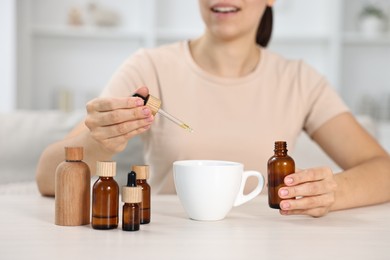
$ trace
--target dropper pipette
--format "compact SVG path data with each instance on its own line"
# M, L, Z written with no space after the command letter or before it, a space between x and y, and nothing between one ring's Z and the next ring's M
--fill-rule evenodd
M158 113L168 119L182 128L192 133L194 130L189 126L180 120L171 115L160 108L161 104L161 100L149 94L146 98L138 94L134 94L133 96L142 98L144 100L144 104L150 108L154 116L157 112Z
M191 132L194 132L194 130L186 124L178 119L174 117L168 113L161 109L160 108L157 112L162 115L166 118L170 120L181 127L182 128Z

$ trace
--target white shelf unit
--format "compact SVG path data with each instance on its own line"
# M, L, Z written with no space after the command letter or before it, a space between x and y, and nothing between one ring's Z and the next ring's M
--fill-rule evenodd
M111 28L102 28L93 24L87 10L88 0L73 1L69 0L54 1L48 0L17 0L18 38L18 72L17 83L18 101L17 107L21 109L54 109L58 108L62 96L72 97L73 102L70 106L76 108L83 108L85 103L99 93L109 80L112 75L124 60L137 50L146 47L152 47L169 42L196 37L201 34L203 27L199 12L194 11L197 7L197 0L182 1L178 0L97 0L92 2L118 12L121 17L121 25ZM71 8L78 8L82 16L83 26L67 26L67 14Z
M369 34L360 32L359 27L359 14L362 8L368 1L358 0L342 0L343 17L341 27L342 32L341 45L341 53L340 84L342 85L341 92L344 99L355 113L363 114L367 114L379 121L390 122L390 75L389 71L390 65L390 18L386 32L376 34L372 33ZM377 1L384 11L390 17L390 1Z
M389 33L382 35L370 36L357 32L353 31L351 32L345 32L343 37L344 45L364 45L368 46L373 45L390 45L390 35Z
M89 27L60 26L32 26L31 31L32 37L56 37L71 38L75 38L106 39L117 39L128 40L141 39L143 38L143 34L141 30L116 29L102 28L89 26Z
M100 5L107 6L121 12L122 24L116 28L101 28L91 25L88 19L84 19L86 25L79 28L65 25L67 12L73 5L86 13L87 0L74 1L70 0L53 1L49 0L17 0L17 16L19 28L18 36L18 108L37 109L50 109L57 108L58 94L68 91L74 94L76 108L82 107L86 100L98 94L119 65L136 50L143 47L151 47L170 42L197 37L201 34L204 28L198 9L197 0L112 0L95 1ZM390 74L384 69L389 65L390 41L390 34L375 38L369 38L357 33L354 20L362 2L354 0L291 0L287 1L276 1L275 12L275 29L270 48L290 58L304 59L325 75L354 110L358 109L359 97L366 91L376 90L381 96L390 89ZM373 69L378 66L382 69Z

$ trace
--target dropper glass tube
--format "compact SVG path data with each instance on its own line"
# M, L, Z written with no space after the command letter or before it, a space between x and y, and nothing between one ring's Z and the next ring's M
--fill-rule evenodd
M160 108L161 104L161 100L149 94L146 98L138 94L134 94L133 96L135 97L139 97L143 99L146 106L148 106L152 111L152 112L154 116L157 112L158 113L168 119L182 128L192 133L194 130L189 126L182 121L161 109Z
M189 132L193 132L194 130L189 126L183 122L161 109L160 108L157 112L161 115L170 120L174 123L178 125L182 128L189 131Z

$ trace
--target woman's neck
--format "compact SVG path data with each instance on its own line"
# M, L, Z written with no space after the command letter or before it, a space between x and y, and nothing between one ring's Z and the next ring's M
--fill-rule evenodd
M260 50L253 40L227 41L217 41L204 36L195 40L191 41L189 47L194 60L200 67L210 73L218 76L234 78L235 77L241 77L250 74L256 68L260 58Z

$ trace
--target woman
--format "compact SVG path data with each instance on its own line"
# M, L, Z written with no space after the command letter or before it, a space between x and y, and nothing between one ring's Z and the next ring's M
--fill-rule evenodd
M140 134L145 144L145 159L152 169L151 185L156 192L174 192L171 170L173 161L184 159L217 159L243 162L246 169L254 169L265 173L267 159L271 156L274 140L286 140L292 149L300 132L304 130L345 170L336 175L327 167L302 170L285 177L286 187L279 190L279 194L282 199L280 212L284 215L303 214L321 217L330 211L390 201L390 157L380 146L357 122L323 77L303 62L287 60L265 49L272 31L272 0L247 0L225 1L199 0L200 10L206 26L205 32L200 38L147 50L140 50L126 61L119 69L101 95L87 104L88 117L69 134L67 138L48 147L41 156L37 172L37 183L42 195L54 195L54 171L58 163L63 160L63 147L73 145L85 146L85 160L93 170L97 160L109 160L114 155L124 150L129 139ZM165 110L186 121L196 132L189 133L159 116L154 117L149 108L144 106L142 99L132 96L135 92L144 97L149 93L161 99ZM296 201L293 197L303 197Z

